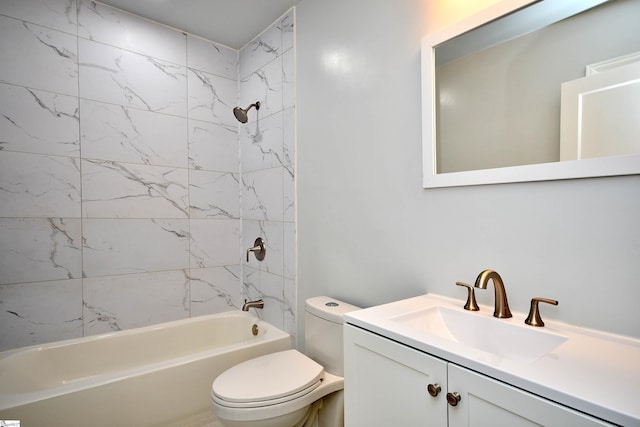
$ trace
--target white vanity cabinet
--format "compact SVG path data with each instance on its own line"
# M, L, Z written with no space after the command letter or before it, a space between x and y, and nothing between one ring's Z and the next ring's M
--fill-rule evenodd
M415 426L462 427L470 426L489 427L559 426L570 427L611 426L602 421L478 373L352 325L346 324L345 329L345 427L352 427L411 427ZM460 398L455 407L447 403L447 393L457 393ZM431 383L431 392L439 385L439 392L434 398L427 389Z

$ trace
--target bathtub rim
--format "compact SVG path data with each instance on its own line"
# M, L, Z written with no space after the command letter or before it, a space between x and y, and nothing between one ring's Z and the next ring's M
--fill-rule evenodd
M219 317L246 317L255 319L258 322L262 322L268 324L272 327L279 330L278 328L254 315L249 312L245 312L240 310L231 310L223 312L210 314L179 319L143 326L136 327L90 335L82 337L71 338L44 343L34 344L27 346L6 350L0 352L0 360L1 360L15 353L48 347L52 348L57 347L61 347L77 343L107 339L113 336L122 336L163 329L184 324L196 323Z

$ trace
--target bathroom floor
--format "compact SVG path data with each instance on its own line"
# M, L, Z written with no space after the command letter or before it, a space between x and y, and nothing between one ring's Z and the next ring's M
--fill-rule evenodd
M213 420L213 417L209 418L211 419L205 420L200 420L200 422L197 422L192 424L188 424L189 427L223 427L221 423L217 420ZM181 426L185 426L183 423Z
M224 427L220 423L219 421L209 420L208 421L204 421L201 423L194 423L180 424L181 427Z
M213 414L208 412L204 413L200 413L191 417L179 421L170 425L173 427L223 427Z

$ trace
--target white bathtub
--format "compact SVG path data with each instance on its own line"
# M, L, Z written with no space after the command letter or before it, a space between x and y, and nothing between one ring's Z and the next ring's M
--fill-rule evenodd
M170 322L158 325L7 351L0 353L0 420L21 420L22 427L53 426L199 426L215 421L210 408L210 389L213 379L223 371L240 362L257 356L290 348L290 335L244 312L232 311L224 313ZM255 323L258 327L258 335L254 336L251 329Z

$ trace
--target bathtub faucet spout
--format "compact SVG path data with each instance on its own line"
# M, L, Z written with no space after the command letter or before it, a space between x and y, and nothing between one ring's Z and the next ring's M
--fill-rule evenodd
M264 303L262 299L261 299L254 301L247 301L245 298L245 302L242 308L242 311L249 311L250 308L258 308L262 309L264 307Z

